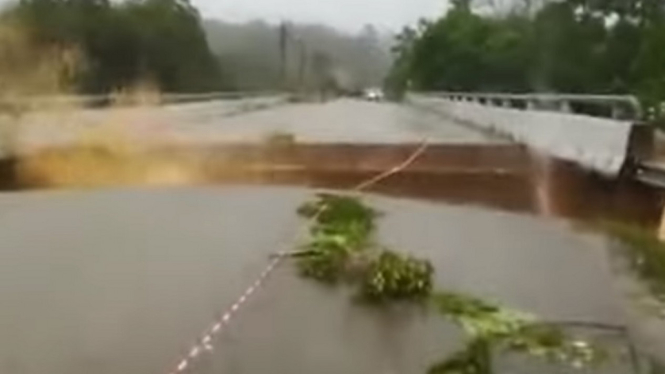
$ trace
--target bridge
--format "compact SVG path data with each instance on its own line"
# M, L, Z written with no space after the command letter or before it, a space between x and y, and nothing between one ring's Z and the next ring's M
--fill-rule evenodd
M618 327L626 324L604 256L605 242L598 237L578 234L555 218L616 218L656 225L660 217L659 189L640 180L634 172L643 161L646 128L630 118L635 102L626 97L498 96L436 93L410 96L404 104L378 103L344 98L327 102L297 102L281 96L226 99L211 96L200 101L145 107L132 106L103 109L65 109L22 113L17 130L5 145L5 188L34 190L26 194L0 194L0 232L6 261L0 262L0 295L6 302L0 327L1 356L8 372L91 373L167 373L189 346L220 308L230 307L263 269L270 253L292 247L298 221L293 211L311 195L311 187L348 188L409 160L408 165L374 186L368 200L385 214L379 226L384 243L432 258L439 270L436 281L534 311L553 321L590 321ZM192 373L243 372L419 372L432 357L420 342L453 351L455 331L427 318L397 311L382 314L360 309L337 293L299 282L288 265L277 269L258 297L252 298L218 339L215 351L190 368ZM619 352L625 352L624 330L597 332ZM605 118L573 113L595 105L615 106ZM611 373L637 372L623 353ZM77 188L94 186L102 190L79 192ZM23 334L28 324L40 334ZM144 186L174 185L178 188L148 188Z
M20 131L13 141L23 155L20 159L21 165L34 165L39 158L48 155L52 159L77 147L94 145L80 143L95 129L113 132L121 142L140 143L157 159L169 160L170 168L178 168L196 183L258 183L297 184L318 187L342 187L388 167L424 142L428 143L428 150L406 170L379 187L386 193L486 204L504 209L580 218L622 216L626 219L653 224L659 220L658 191L663 179L651 158L653 139L651 128L637 120L641 114L636 100L629 96L466 94L462 93L411 94L403 104L375 103L346 99L327 102L289 102L287 96L268 93L249 96L222 94L160 96L160 106L118 107L110 109L65 110L56 118L51 111L28 113L21 119ZM35 188L45 184L78 183L61 177L45 176L37 168L21 167L21 177L9 176L9 187ZM75 108L109 102L107 97L93 96L73 98L51 98L49 102L74 104Z

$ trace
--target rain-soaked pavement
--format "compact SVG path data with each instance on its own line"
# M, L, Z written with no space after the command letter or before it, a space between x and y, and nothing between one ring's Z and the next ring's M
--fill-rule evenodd
M168 374L185 351L223 308L228 308L265 267L270 253L295 247L300 224L294 210L314 193L311 189L268 185L283 184L343 188L402 161L425 138L434 144L407 174L386 179L382 193L423 198L427 201L372 195L369 202L386 213L379 223L381 240L392 248L431 258L437 270L437 286L471 292L537 313L551 321L576 321L623 325L601 238L575 231L557 216L575 216L564 211L601 210L609 204L616 209L650 203L649 197L629 186L625 199L614 198L622 189L546 159L533 161L526 150L438 117L397 105L340 100L324 104L294 104L236 116L223 116L214 103L177 107L128 121L132 135L187 144L186 148L161 149L179 160L195 156L198 176L176 178L180 187L117 187L104 189L13 192L0 195L0 301L0 372L11 374ZM345 293L319 287L296 277L288 262L278 269L221 334L214 350L188 371L192 373L347 373L408 374L425 373L427 366L459 346L458 334L452 327L418 311L399 309L380 312L353 304ZM228 160L228 147L215 148L219 142L262 143L267 135L286 132L310 146L290 145L240 151ZM275 171L257 178L242 173L228 177L226 168L252 155L245 167L256 167L260 161L287 161L287 177ZM68 137L53 137L32 129L26 132L26 143L50 145ZM528 365L517 367L505 362L501 372L562 372ZM631 373L625 359L602 372ZM626 342L613 333L599 332L617 347ZM485 208L480 205L534 214L526 215ZM227 185L245 181L266 186ZM114 158L107 150L100 152L104 159ZM293 175L292 164L305 170ZM52 187L47 183L28 187ZM224 186L193 186L213 183ZM205 151L192 151L191 144Z
M92 373L167 373L188 346L212 320L216 312L229 307L267 264L269 253L293 248L300 224L294 209L313 194L304 188L246 187L131 189L84 192L75 191L11 193L0 196L0 236L2 240L0 270L0 367L3 373L85 374ZM529 310L553 321L590 321L621 325L600 238L575 233L561 222L487 210L372 196L369 202L386 214L379 223L381 241L391 247L430 258L437 269L437 286L471 292ZM288 263L278 269L259 293L249 301L216 342L216 350L193 367L191 373L423 373L428 365L459 345L455 329L415 310L375 311L353 304L345 293L322 288L297 278ZM626 368L607 372L631 372Z
M499 141L476 131L442 118L434 114L391 103L377 103L346 99L341 99L322 103L301 103L282 105L235 115L227 101L173 105L164 107L119 108L102 111L90 110L64 110L57 113L41 113L26 116L23 120L20 138L21 145L25 148L68 144L81 139L81 134L95 128L120 131L126 136L150 142L186 143L199 145L203 143L259 142L276 133L293 135L298 142L309 143L365 143L394 144L416 142L426 139L435 143L485 143Z
M566 163L548 159L493 135L412 107L390 103L377 103L346 99L321 103L284 104L235 114L230 102L218 101L158 107L119 108L107 110L83 110L29 115L24 118L17 139L23 157L16 161L17 167L0 165L0 185L5 188L31 188L131 184L208 184L253 183L343 188L391 167L405 158L425 140L430 146L409 168L380 186L380 192L461 203L478 203L510 210L586 219L622 215L627 219L652 225L656 223L660 213L657 193L634 182L605 180Z
M443 119L437 115L401 105L390 103L378 103L341 99L325 103L307 103L280 107L272 110L260 111L243 116L237 116L220 122L213 118L202 118L193 126L183 123L174 126L176 132L186 139L214 141L261 141L267 135L274 133L286 133L294 135L296 141L304 143L385 143L393 144L416 142L426 139L434 143L482 143L498 141L478 132Z

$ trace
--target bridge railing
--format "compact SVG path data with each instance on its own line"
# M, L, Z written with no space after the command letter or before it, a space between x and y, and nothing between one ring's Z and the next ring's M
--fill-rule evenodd
M212 116L220 117L230 117L280 105L288 102L289 95L278 92L211 92L213 93L189 94L176 93L135 95L122 96L106 95L53 95L10 97L0 97L0 161L21 152L19 149L21 144L20 139L27 134L41 131L36 129L43 125L47 128L53 129L55 135L37 143L57 145L75 137L74 133L85 126L106 123L110 118L119 119L109 115L105 109L121 109L129 117L122 120L138 121L144 118L159 118L159 122L165 122L168 118L172 124L181 119L185 125L188 113L196 113L202 109ZM65 125L57 130L59 124ZM52 130L46 130L47 135Z
M492 106L537 111L550 111L574 114L581 114L623 120L638 120L642 118L643 112L639 102L636 97L629 95L592 95L570 94L548 94L544 93L532 94L479 93L439 92L428 92L427 95L438 97L454 101L470 102Z
M476 94L429 92L427 93L414 93L407 96L407 102L420 108L432 111L462 124L468 124L518 143L522 143L544 154L560 159L573 162L587 169L609 177L616 177L623 169L629 157L632 135L636 126L636 121L630 118L637 114L626 111L620 114L615 108L614 118L607 116L576 112L573 108L578 108L583 104L595 104L607 109L622 107L636 111L640 108L632 97L533 94L525 95L493 94Z
M8 97L0 98L0 109L23 108L25 109L36 108L66 106L83 108L88 107L102 107L114 105L129 105L141 103L142 97L141 92L136 95L124 97L121 95L107 94L87 95L52 95L17 97ZM210 92L208 93L160 93L156 94L146 93L145 97L149 97L155 104L162 105L219 100L238 100L282 96L282 94L277 92Z

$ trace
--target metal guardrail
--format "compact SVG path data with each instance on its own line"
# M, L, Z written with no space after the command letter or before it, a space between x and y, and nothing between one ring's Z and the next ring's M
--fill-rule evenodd
M508 108L532 110L543 110L577 114L585 114L595 116L626 120L636 120L642 117L643 113L641 106L636 97L629 95L596 95L574 94L551 94L545 93L523 94L489 93L434 92L427 92L425 95L457 101L463 101Z
M279 95L279 92L269 92L223 92L201 93L185 94L187 93L169 93L160 95L163 103L175 103L195 101L223 100L235 100Z
M514 141L528 146L552 157L575 163L588 170L610 178L616 177L621 173L627 159L632 157L629 153L631 137L636 128L648 128L648 126L636 126L636 121L630 118L635 117L636 103L633 98L620 96L600 96L545 94L526 94L460 93L435 92L411 96L411 100L421 106L431 109L460 122L472 124L480 128L503 135Z
M107 94L101 94L99 95L78 95L34 96L7 98L0 99L0 107L11 108L53 106L100 107L119 104L130 105L141 101L141 95L139 94L134 97L130 95L125 98L121 95ZM211 92L209 93L169 93L155 94L152 100L161 105L202 101L223 100L236 100L279 95L279 92ZM151 95L149 92L146 97Z

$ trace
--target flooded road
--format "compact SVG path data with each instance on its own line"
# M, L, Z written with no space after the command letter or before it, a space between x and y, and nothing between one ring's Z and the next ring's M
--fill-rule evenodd
M340 99L324 103L290 103L233 114L227 101L217 101L156 107L142 107L76 111L49 116L43 114L25 117L18 135L19 157L0 165L0 183L6 189L176 184L181 185L200 185L236 183L294 185L343 188L392 167L425 141L429 144L427 151L407 170L380 187L381 191L388 194L485 205L516 211L555 216L589 219L620 216L627 220L656 226L663 205L658 193L632 182L622 183L601 178L572 165L535 154L524 147L424 110L399 104Z
M648 224L659 214L656 194L629 183L603 180L567 164L533 155L529 150L428 113L393 104L340 100L323 104L293 104L226 117L214 103L194 104L118 117L106 111L90 115L96 119L62 128L56 120L47 132L28 126L21 139L29 152L3 165L3 181L14 188L34 191L0 193L0 300L0 372L11 374L167 374L220 311L231 306L267 265L269 253L295 248L300 223L295 213L297 206L312 196L314 188L346 188L397 165L427 138L431 145L409 168L377 185L377 192L394 197L371 195L370 203L386 213L379 223L381 241L391 248L430 258L437 269L437 286L466 291L536 313L548 320L592 322L621 326L624 321L611 285L603 239L574 231L558 217L591 218L618 216ZM297 278L288 262L281 265L220 336L215 350L186 372L206 374L304 373L417 374L459 346L459 332L434 316L400 308L380 312L353 304L345 292L322 288ZM79 142L80 130L118 119L123 141ZM517 367L506 360L498 365L503 373L558 373L562 370L530 365ZM631 373L623 350L618 360L602 373ZM595 331L619 351L626 341L615 332ZM265 141L275 134L294 135L285 142Z
M486 135L431 113L392 103L378 103L347 99L340 99L324 103L293 103L249 111L237 114L229 109L230 104L225 101L173 105L162 107L119 108L104 110L77 110L29 115L23 119L18 137L22 149L27 150L48 146L63 146L87 140L90 131L96 129L148 144L211 144L242 142L260 142L275 134L290 134L300 143L364 143L387 144L418 142L427 139L434 143L476 143L499 142Z
M238 186L210 188L121 189L90 192L67 191L0 194L0 235L2 239L0 269L0 370L4 373L93 374L166 374L219 311L229 307L266 265L270 253L295 247L299 224L295 208L313 195L306 189ZM437 286L467 291L540 314L548 320L623 323L611 288L601 239L576 233L561 222L487 210L373 196L368 201L386 214L379 223L380 240L395 249L431 258L437 270ZM458 346L457 332L434 317L415 310L373 311L352 303L344 292L329 290L297 278L288 262L282 265L221 334L215 351L201 360L191 373L423 373L430 364ZM603 372L631 372L623 363Z
M261 143L166 146L147 150L118 148L114 145L104 145L50 148L0 164L2 188L12 190L54 188L88 188L128 186L193 185L232 185L237 184L306 186L316 188L348 188L391 168L407 159L422 143L383 144L365 143L327 144L319 143L305 144L288 142L284 144ZM609 219L637 223L653 227L658 226L663 202L659 191L629 179L611 180L588 172L570 163L544 157L516 144L499 143L485 144L454 144L428 144L422 153L405 169L375 187L377 192L394 196L405 196L450 203L479 205L504 210L530 213L539 216L586 220Z
M173 127L182 140L197 141L202 140L215 142L242 141L261 141L268 135L276 133L292 134L299 143L408 143L421 141L426 138L433 143L485 143L498 141L452 121L444 120L439 116L402 105L391 103L377 103L345 99L341 99L325 103L313 103L295 104L235 117L220 121L213 117L197 119L188 123L183 122Z

